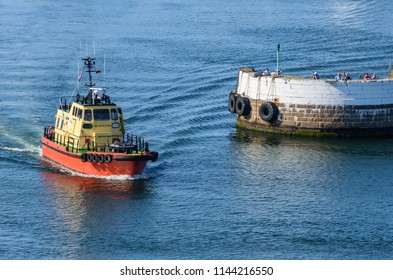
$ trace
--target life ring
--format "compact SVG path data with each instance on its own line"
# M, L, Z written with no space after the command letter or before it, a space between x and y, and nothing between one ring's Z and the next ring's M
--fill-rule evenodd
M104 160L106 163L110 163L112 160L112 156L110 154L106 154L104 158Z
M274 103L270 102L265 102L263 103L262 103L259 109L259 114L262 120L269 122L275 121L278 115L278 109L276 105Z
M87 154L87 160L88 162L92 162L93 160L93 154Z
M236 106L237 96L232 92L231 92L228 99L228 109L230 112L231 113L235 113L236 111Z
M118 142L119 144L121 142L119 138L116 137L112 139L112 143Z
M98 154L93 154L92 159L92 160L94 163L98 162Z
M236 112L239 117L242 116L247 116L250 114L251 110L250 100L246 97L241 97L239 96L236 101Z
M98 162L103 163L104 161L104 155L103 154L99 154L98 157Z
M82 162L86 162L87 160L87 154L83 153L82 155L81 153L81 160Z
M47 135L49 138L53 138L54 136L55 131L54 130L54 126L50 126L47 131Z

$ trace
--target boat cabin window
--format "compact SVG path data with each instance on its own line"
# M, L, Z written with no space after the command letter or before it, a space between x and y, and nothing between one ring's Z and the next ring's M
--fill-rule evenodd
M60 123L58 127L60 130L63 128L63 119L60 119Z
M93 120L92 119L92 113L90 109L86 109L88 110L85 110L84 115L84 120L89 121Z
M72 115L81 119L82 117L82 110L79 108L73 107L72 114Z
M112 120L118 120L118 114L116 109L111 109L111 116Z
M83 126L84 129L92 129L93 127L93 125L89 123L84 123Z
M110 120L110 118L109 109L94 109L94 120L97 121L105 121Z
M56 126L58 129L62 129L63 127L63 119L59 117L60 118L57 118Z

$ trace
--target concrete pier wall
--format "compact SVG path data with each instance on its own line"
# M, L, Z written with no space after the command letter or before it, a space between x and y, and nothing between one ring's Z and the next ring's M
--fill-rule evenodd
M233 94L237 98L248 99L250 110L248 115L237 115L237 126L264 131L295 134L328 135L340 135L344 136L359 135L379 136L384 135L393 135L393 79L387 79L372 81L357 80L353 81L316 80L300 78L261 76L250 70L246 71L240 70L238 79L237 90ZM270 102L276 106L278 113L272 121L262 120L260 110L261 104Z

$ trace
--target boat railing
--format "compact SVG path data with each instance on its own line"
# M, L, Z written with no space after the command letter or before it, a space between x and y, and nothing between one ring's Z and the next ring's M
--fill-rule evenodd
M79 139L78 141L77 139L75 144L75 139L71 137L68 137L68 143L67 147L69 150L69 151L78 153L79 151Z
M68 112L71 106L71 105L70 101L67 105L67 99L69 98L65 97L60 97L59 101L60 103L59 109L61 109L63 111Z
M72 137L67 137L61 134L55 133L54 127L44 127L44 137L62 146L66 147L67 151L75 153L85 152L89 151L93 152L97 151L106 150L106 147L101 147L97 145L93 142L87 147L83 146L81 149L79 146L79 140ZM130 154L145 152L149 152L149 143L142 136L134 135L128 133L123 136L123 142L115 142L110 145L112 152L116 152Z
M128 144L135 147L137 151L149 151L149 145L147 141L145 141L144 137L133 135L128 133L124 136L122 136L126 139L122 141Z
M44 137L52 141L57 144L61 145L67 148L68 151L78 153L84 149L79 149L79 140L75 140L75 138L71 137L66 137L60 134L56 133L55 132L54 127L45 127L44 130ZM92 150L94 151L94 146Z
M145 152L149 151L149 146L148 142L145 141L143 137L135 135L130 134L126 134L122 136L124 137L122 142L115 142L110 145L112 152L116 152L128 154L133 154L138 153Z

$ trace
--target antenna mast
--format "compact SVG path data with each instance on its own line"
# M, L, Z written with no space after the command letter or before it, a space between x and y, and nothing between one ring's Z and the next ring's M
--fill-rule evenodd
M80 69L80 65L78 60L78 71L77 76L78 74L77 78L78 76L77 81L77 89L79 93L80 84L81 74Z
M92 72L95 72L95 58L93 57L87 56L86 58L82 58L83 61L84 59L84 65L85 65L87 69L86 72L88 72L89 76L89 84L85 84L85 85L90 87L95 86L95 85L92 80Z
M106 56L104 53L104 83L103 84L105 89L106 83Z

